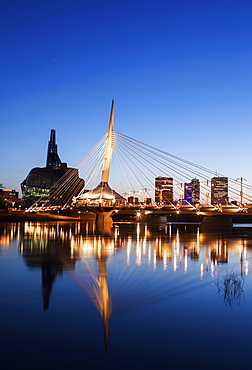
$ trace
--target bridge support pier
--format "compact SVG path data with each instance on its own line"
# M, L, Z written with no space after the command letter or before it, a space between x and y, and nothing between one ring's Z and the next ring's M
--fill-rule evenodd
M100 212L96 214L96 225L98 229L104 229L102 228L112 227L113 222L111 216L112 211L108 211L110 212Z
M231 216L221 215L216 215L214 216L204 216L202 221L201 224L200 228L202 232L211 233L231 233L232 231L233 223L232 218Z

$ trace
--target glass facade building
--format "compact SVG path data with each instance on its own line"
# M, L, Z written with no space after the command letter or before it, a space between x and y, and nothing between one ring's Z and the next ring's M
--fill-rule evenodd
M36 167L31 170L24 181L21 184L21 188L23 197L28 207L42 197L44 202L49 202L51 196L53 196L57 204L64 204L71 200L73 196L77 196L84 187L84 180L79 178L78 173L78 169L68 168L66 163L62 163L57 152L57 146L55 142L55 130L51 130L50 140L48 143L48 150L47 154L46 167Z
M194 178L195 179L192 179L190 183L185 183L184 186L184 198L187 202L191 204L195 204L200 203L200 182L198 179Z

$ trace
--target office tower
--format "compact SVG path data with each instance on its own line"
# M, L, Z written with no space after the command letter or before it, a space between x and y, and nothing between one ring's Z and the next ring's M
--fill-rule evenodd
M169 204L174 201L173 200L173 178L167 177L159 177L155 178L155 202L162 205Z
M196 204L200 202L200 182L198 179L194 178L195 179L192 179L190 183L185 183L184 186L184 198L188 203L192 204Z
M213 177L211 180L211 203L212 205L217 204L227 204L228 202L228 178L226 177Z
M192 202L192 183L185 183L184 186L184 198L187 202L191 204Z
M192 194L192 199L191 203L194 204L200 203L200 183L199 179L198 179L195 178L191 180Z

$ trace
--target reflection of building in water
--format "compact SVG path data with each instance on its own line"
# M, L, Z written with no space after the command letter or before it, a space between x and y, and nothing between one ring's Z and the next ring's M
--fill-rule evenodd
M106 349L108 345L109 317L150 305L156 302L169 299L180 294L184 294L185 289L191 290L201 286L196 281L202 279L205 274L216 277L217 264L228 262L228 248L235 252L240 260L241 273L248 274L249 269L246 255L248 244L242 240L218 237L200 233L199 225L150 225L138 224L129 226L121 225L110 229L106 234L97 229L94 223L26 223L22 226L0 229L2 235L19 235L19 249L27 265L31 268L41 268L44 306L44 310L48 308L53 285L57 276L62 274L66 270L72 270L71 278L75 279L102 316L105 343ZM191 281L181 280L181 275L186 276L185 272L197 269L199 273L193 274L193 287ZM75 271L75 264L76 258L80 259L83 263ZM147 275L140 273L146 269L138 268L145 264L149 270Z
M212 247L211 254L211 262L216 263L228 263L228 252L227 247L226 240L218 240L215 245L213 249Z
M63 230L59 227L51 228L45 224L35 225L26 224L20 239L19 249L28 267L33 268L40 268L42 272L42 286L43 292L44 310L48 309L50 296L51 294L53 284L57 276L63 273L64 270L74 270L75 266L75 258L69 245L69 235L64 234Z
M0 223L0 247L4 248L8 248L11 242L12 241L18 237L19 233L19 229L18 224L12 223Z

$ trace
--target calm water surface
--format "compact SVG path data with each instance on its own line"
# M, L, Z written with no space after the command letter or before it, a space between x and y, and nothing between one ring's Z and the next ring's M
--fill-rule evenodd
M234 228L231 235L209 235L200 233L198 225L166 225L162 226L132 225L115 226L99 232L93 223L26 223L0 224L0 259L1 369L199 369L231 369L252 368L251 338L252 334L252 280L251 276L252 250L252 228ZM227 285L226 277L234 276L236 280ZM234 294L233 287L242 288Z

